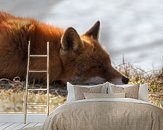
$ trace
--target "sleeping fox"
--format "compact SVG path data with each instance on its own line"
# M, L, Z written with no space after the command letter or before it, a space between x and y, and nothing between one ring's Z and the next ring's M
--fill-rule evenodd
M28 46L28 41L32 42L31 43L31 54L37 54L39 55L46 54L46 49L47 41L49 41L50 47L50 69L50 82L59 80L65 82L70 82L74 84L87 84L89 83L94 84L101 83L107 81L117 84L128 84L129 79L112 67L111 62L109 55L101 46L98 39L99 38L100 22L98 21L87 31L83 35L79 35L76 30L72 27L67 28L66 30L37 21L33 19L27 18L17 17L10 14L4 12L0 12L0 78L7 78L11 79L19 75L22 79L25 78L26 74ZM31 58L30 69L37 69L39 70L46 69L46 58ZM42 80L46 80L46 75L42 74L35 73L31 73L30 76L31 79Z

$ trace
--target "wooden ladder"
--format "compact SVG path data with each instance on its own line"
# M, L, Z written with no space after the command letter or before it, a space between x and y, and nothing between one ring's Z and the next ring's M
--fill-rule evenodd
M47 42L47 55L31 55L30 52L30 42L29 40L28 47L28 55L27 66L26 81L25 89L24 100L24 124L26 124L27 120L28 106L41 107L46 107L47 115L49 115L49 42ZM47 88L43 89L44 88L34 89L35 88L30 89L28 88L29 86L29 73L47 73ZM30 91L47 91L47 101L45 105L40 105L36 103L28 103L28 92ZM29 66L31 56L32 57L39 58L43 57L47 58L47 70L32 70L28 69L30 68Z

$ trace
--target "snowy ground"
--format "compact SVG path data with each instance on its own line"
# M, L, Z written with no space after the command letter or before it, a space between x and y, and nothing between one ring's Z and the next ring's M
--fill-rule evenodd
M163 14L163 9L162 0L14 0L10 1L4 0L0 0L0 10L9 12L16 15L27 17L32 17L45 22L66 28L72 26L77 29L80 34L84 33L95 21L100 20L102 24L101 33L101 38L100 40L103 46L105 46L111 55L113 64L116 65L122 63L122 57L124 54L125 61L131 63L144 69L149 70L155 67L157 68L163 66Z

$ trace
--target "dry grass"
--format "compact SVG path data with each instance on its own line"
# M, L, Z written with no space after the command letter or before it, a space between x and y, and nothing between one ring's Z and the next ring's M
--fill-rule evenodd
M124 74L130 78L130 82L131 84L140 83L148 83L149 87L149 97L151 102L156 105L160 107L160 103L161 99L163 102L163 69L161 70L154 70L149 72L145 72L145 71L139 68L136 68L130 64L124 64L117 66L117 69ZM23 97L24 93L21 88L20 85L21 84L15 84L18 86L13 85L13 84L9 87L13 89L7 89L1 88L0 91L0 104L1 104L0 108L0 112L22 112L23 110ZM54 92L50 94L50 111L59 105L64 103L66 98L65 93L66 95L65 89L60 89L60 91L55 91L59 89L57 89L56 88ZM41 92L37 93L30 93L29 96L29 102L35 103L46 104L46 94L44 93L39 93ZM34 108L34 107L29 110L32 112L44 112L45 110L44 108L38 109L40 108Z
M13 91L13 89L3 90L5 89L1 90L0 95L0 104L1 104L0 108L0 112L23 112L23 100L24 92L22 91ZM29 103L33 103L46 104L46 99L47 97L45 93L41 93L41 92L39 93L29 93L28 103L29 101ZM50 111L59 105L62 105L60 104L64 103L66 97L61 96L59 95L57 96L53 94L50 94L50 102L49 100L50 107L49 105ZM36 112L40 113L45 112L45 108L32 107L28 110L31 112Z
M161 106L161 102L159 101L163 101L163 68L159 70L155 70L149 71L147 72L139 68L137 68L130 64L121 64L116 67L120 72L129 77L130 81L130 84L135 84L139 83L140 84L147 83L149 88L148 87L149 93L149 98L151 103L160 107Z

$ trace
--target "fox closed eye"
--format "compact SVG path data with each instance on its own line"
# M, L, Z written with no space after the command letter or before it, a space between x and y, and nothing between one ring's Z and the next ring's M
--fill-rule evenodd
M104 67L101 65L97 65L96 68L101 69Z

